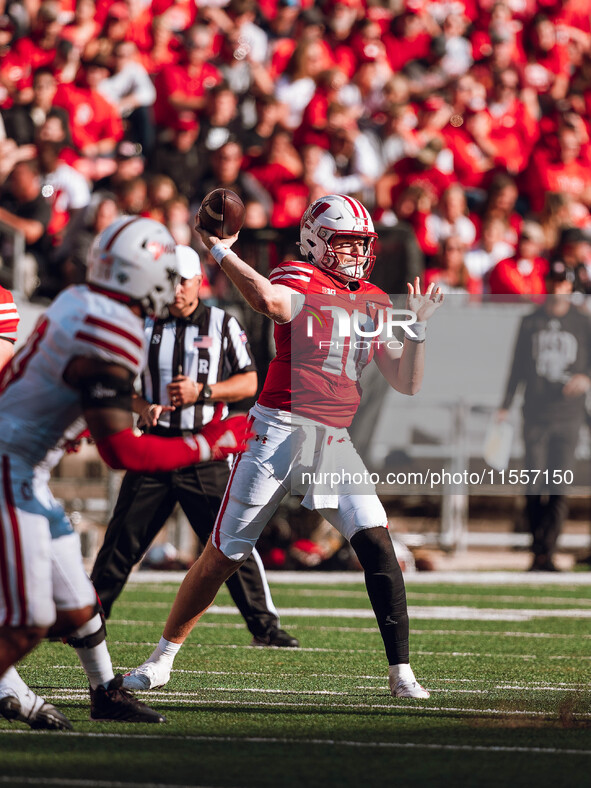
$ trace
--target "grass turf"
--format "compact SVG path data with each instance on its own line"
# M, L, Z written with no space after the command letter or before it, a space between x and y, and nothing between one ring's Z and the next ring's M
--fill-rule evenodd
M414 670L432 693L428 702L393 700L387 690L385 659L362 585L315 585L312 575L301 584L274 586L274 599L280 610L288 610L281 623L301 640L301 650L250 649L250 637L237 614L226 612L232 603L225 589L178 656L167 688L142 694L142 698L168 715L166 726L137 726L89 722L86 680L73 651L60 644L44 644L22 664L22 677L70 718L76 734L33 732L23 725L0 722L0 785L127 786L382 786L390 783L403 786L587 785L591 756L591 618L591 590L584 586L492 586L408 585ZM175 585L129 585L116 606L108 628L111 654L117 668L131 668L145 659L161 633L162 624L174 596Z

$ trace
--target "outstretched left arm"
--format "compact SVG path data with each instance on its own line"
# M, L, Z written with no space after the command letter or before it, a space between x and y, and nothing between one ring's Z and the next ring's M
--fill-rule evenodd
M420 390L423 378L425 353L424 346L424 333L427 321L442 304L444 297L440 287L435 288L434 284L429 285L424 295L420 293L420 278L416 277L413 284L407 283L408 290L406 308L416 314L417 320L415 324L419 335L417 341L412 340L406 335L401 349L393 350L388 349L385 344L380 344L375 354L375 359L380 371L391 387L403 394L414 395Z

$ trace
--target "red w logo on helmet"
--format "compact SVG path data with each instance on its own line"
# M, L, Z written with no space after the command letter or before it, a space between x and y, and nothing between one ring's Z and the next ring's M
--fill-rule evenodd
M330 204L326 202L321 202L315 207L311 210L312 215L315 219L323 212L330 207Z

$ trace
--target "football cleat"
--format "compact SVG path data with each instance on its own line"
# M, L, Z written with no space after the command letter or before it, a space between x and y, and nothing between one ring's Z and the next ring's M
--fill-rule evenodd
M426 690L416 681L410 681L400 680L393 688L391 685L391 693L393 697L400 698L426 699L430 697L430 693Z
M170 679L171 669L169 664L154 661L145 663L123 675L123 687L128 690L147 690L160 688L166 685Z
M166 723L166 718L137 699L127 690L123 688L123 677L119 674L114 677L106 687L100 687L90 690L91 706L91 719L99 721L110 721L140 723Z
M57 708L29 690L27 696L23 701L15 695L6 695L0 699L0 715L9 721L17 721L25 723L35 730L73 730L71 723Z
M300 644L298 640L282 629L277 628L272 630L264 635L252 637L253 638L249 646L258 647L298 648Z

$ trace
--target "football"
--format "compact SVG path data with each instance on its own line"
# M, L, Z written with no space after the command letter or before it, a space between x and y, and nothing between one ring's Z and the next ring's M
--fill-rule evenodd
M228 238L234 235L241 229L244 222L246 210L241 198L233 191L223 188L218 188L208 193L203 200L198 212L199 224L213 235L219 238Z

